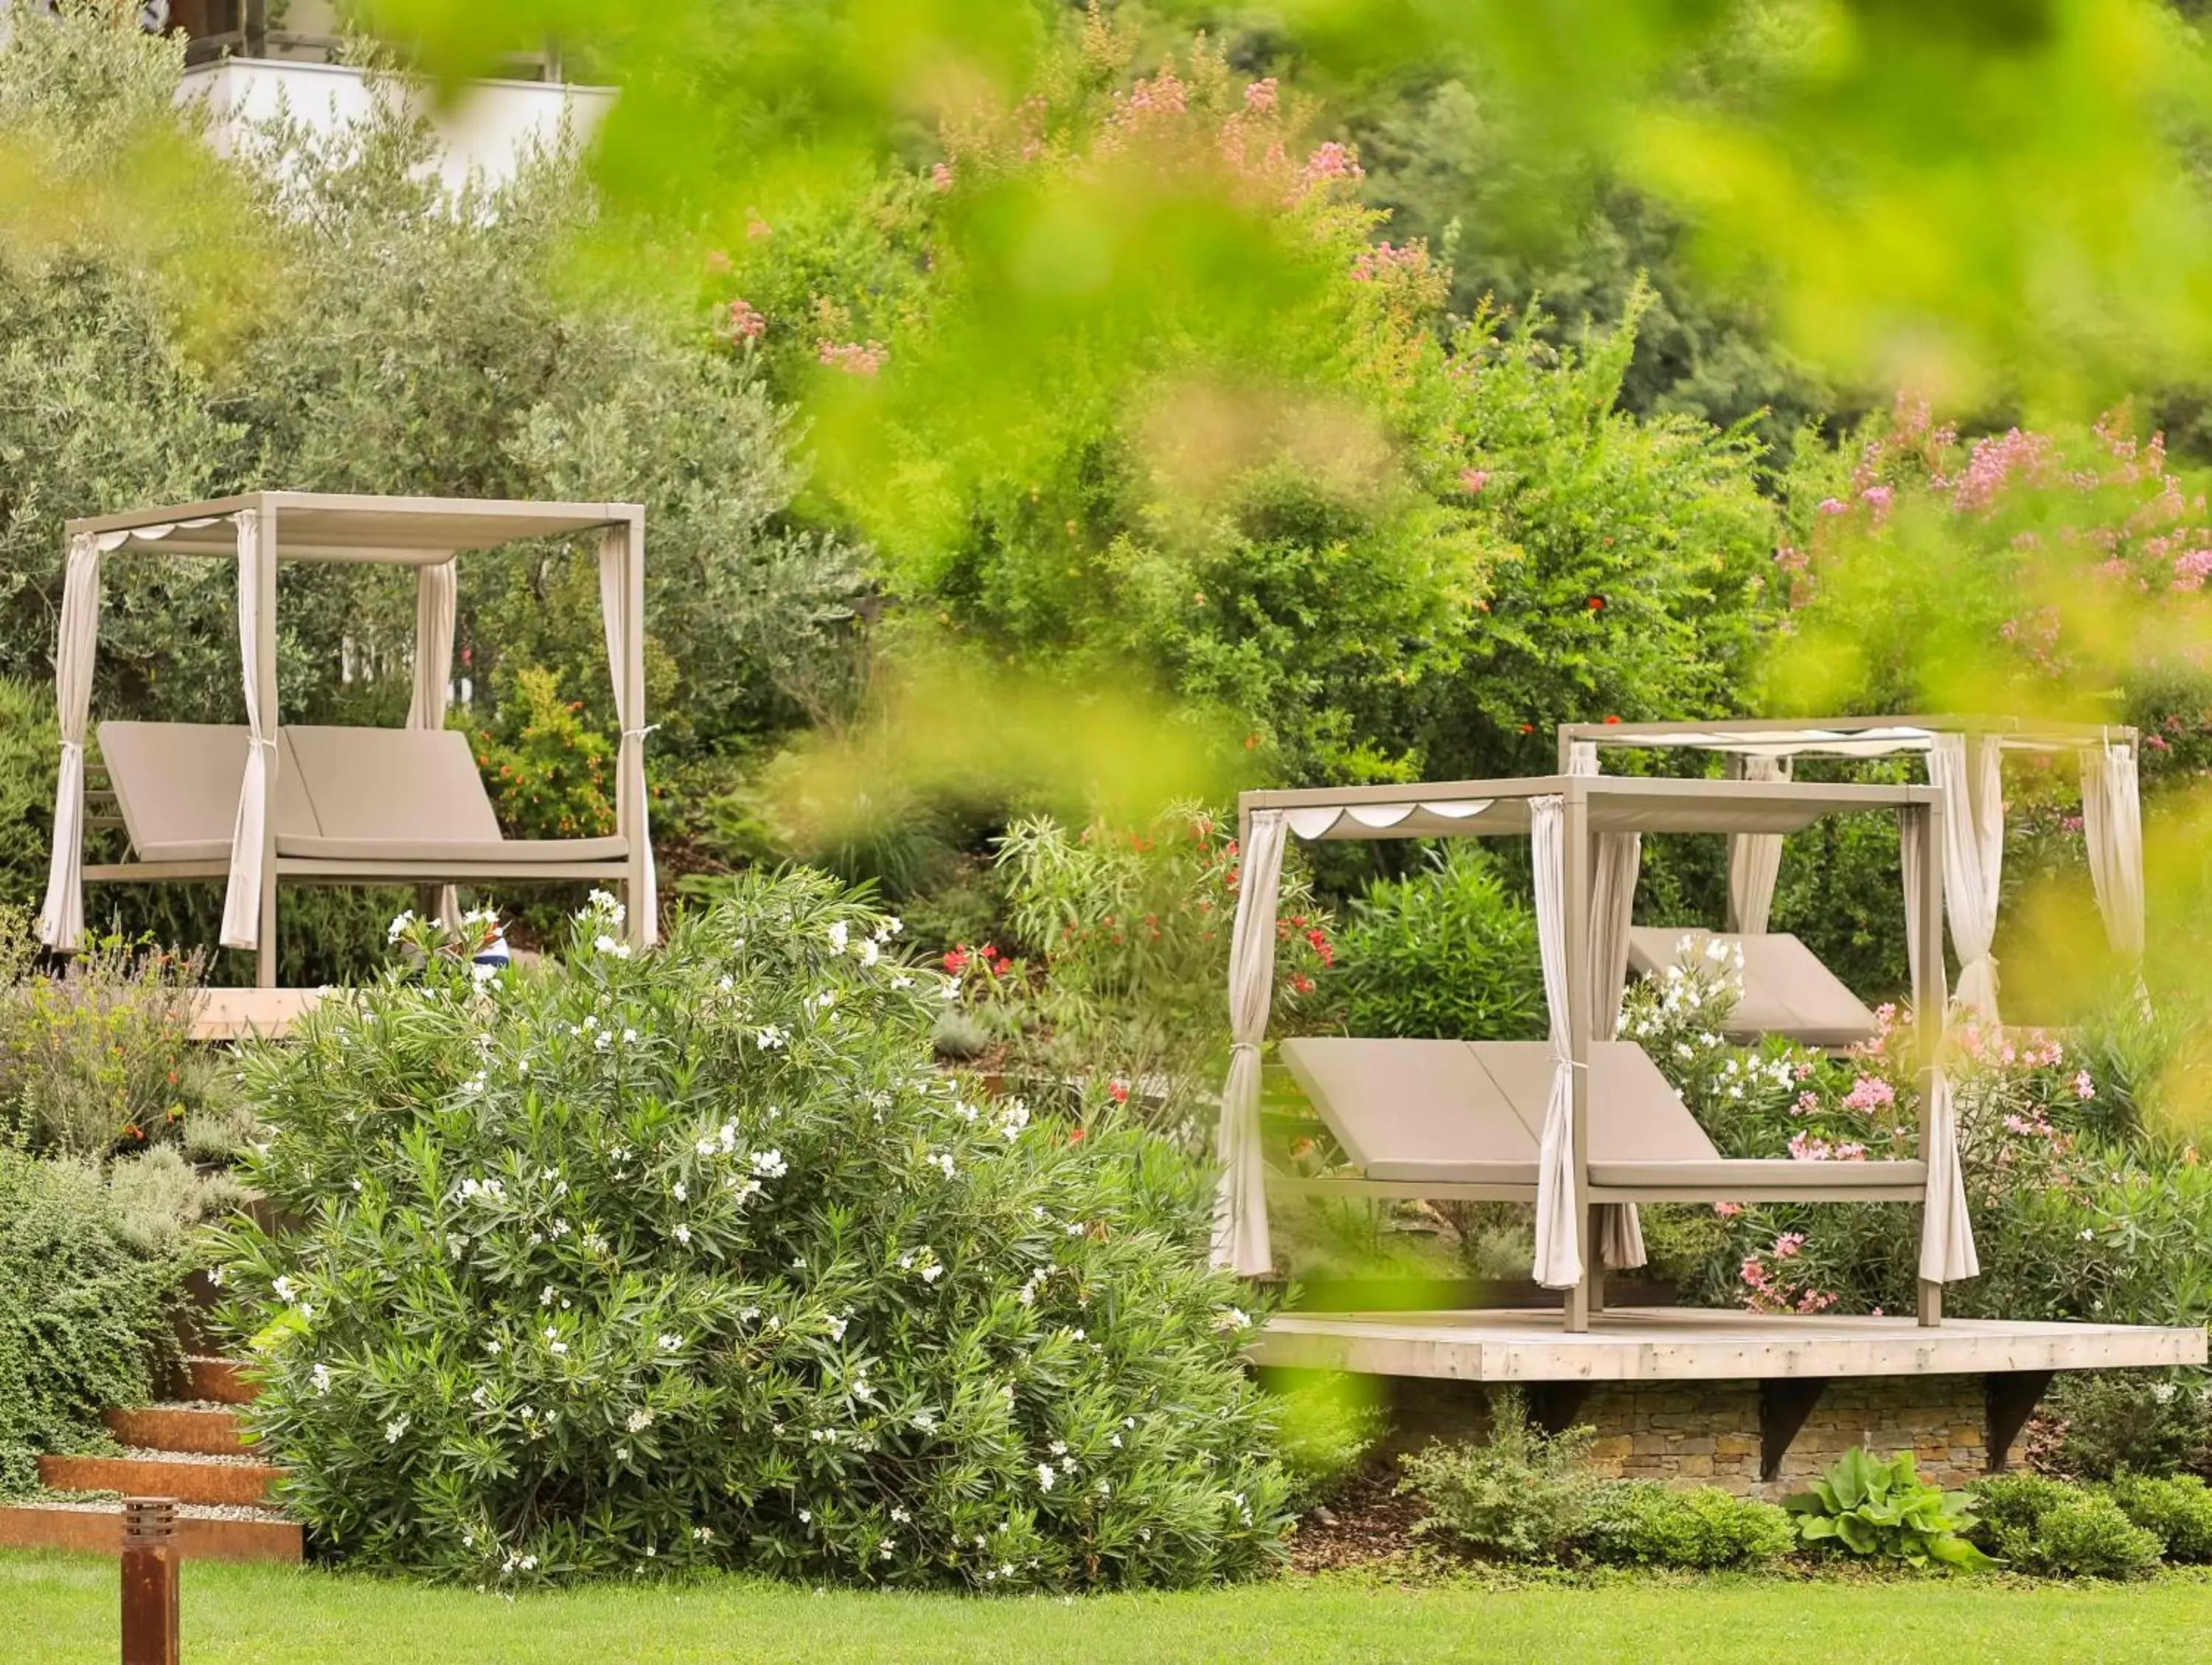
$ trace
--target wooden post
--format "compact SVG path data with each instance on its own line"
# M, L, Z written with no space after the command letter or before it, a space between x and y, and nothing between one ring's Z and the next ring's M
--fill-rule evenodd
M256 580L258 596L257 700L267 728L273 736L280 731L281 717L277 704L276 619L279 533L277 509L264 492L255 502L259 523ZM258 913L257 986L270 989L276 987L278 939L276 838L279 795L272 768L264 813L261 885Z
M1917 890L1907 903L1917 911L1918 962L1911 969L1915 1004L1915 1036L1918 1049L1921 1095L1919 1132L1923 1164L1930 1151L1931 1103L1937 1055L1943 1029L1947 994L1944 959L1942 805L1932 801L1905 811L1917 849ZM1917 1282L1917 1312L1921 1327L1936 1327L1942 1322L1943 1291L1942 1283L1923 1279Z
M623 571L623 629L625 726L643 729L646 726L644 659L644 545L643 510L633 509L628 520ZM620 829L628 842L629 853L624 899L628 908L628 940L634 949L647 945L648 927L658 924L647 917L647 874L652 857L647 831L641 737L638 742L639 771L635 781L623 778L618 804Z
M1572 1191L1566 1202L1577 1231L1583 1267L1582 1279L1565 1295L1565 1328L1570 1332L1587 1331L1598 1276L1592 1211L1589 1206L1588 1137L1590 1035L1590 981L1588 947L1591 872L1586 776L1566 776L1563 805L1565 959L1568 998L1568 1046L1571 1057Z
M177 1506L173 1499L156 1498L126 1498L120 1568L121 1665L179 1665L179 1569L175 1524Z

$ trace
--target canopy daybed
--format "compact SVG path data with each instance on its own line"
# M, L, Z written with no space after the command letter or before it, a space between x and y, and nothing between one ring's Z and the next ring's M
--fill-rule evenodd
M1941 1322L1941 1285L1978 1273L1958 1164L1956 1118L1938 1044L1947 1003L1942 951L1943 793L1926 786L1571 776L1245 793L1240 801L1242 869L1229 971L1233 1054L1221 1102L1214 1263L1251 1276L1273 1270L1258 1113L1261 1047L1271 1008L1278 892L1286 841L1496 835L1531 838L1538 934L1551 1038L1539 1044L1317 1037L1284 1042L1283 1054L1358 1171L1356 1176L1280 1180L1282 1188L1304 1194L1526 1201L1536 1206L1535 1281L1565 1291L1565 1327L1583 1331L1603 1296L1599 1261L1624 1268L1644 1261L1634 1205L1642 1201L1916 1200L1923 1204L1919 1312L1923 1324ZM1642 833L1686 832L1778 836L1832 813L1893 811L1916 853L1908 903L1917 913L1915 987L1924 1065L1918 1160L1860 1163L1721 1158L1639 1047L1615 1038Z
M1756 781L1787 780L1797 756L1865 758L1919 754L1945 804L1944 889L1952 944L1961 964L1955 998L1989 1023L1998 1022L1996 963L1992 953L2005 835L2001 767L2006 751L2079 755L2084 830L2094 893L2113 951L2139 964L2145 945L2145 909L2136 731L2133 727L1967 715L1901 716L1562 725L1557 733L1562 772L1598 774L1600 749L1670 749L1721 752L1733 777ZM1782 849L1780 836L1753 833L1730 837L1726 936L1745 952L1744 995L1731 1031L1783 1033L1816 1045L1847 1045L1873 1030L1872 1015L1796 938L1767 929ZM1647 973L1670 957L1680 931L1653 929L1638 932L1632 941L1632 969Z
M643 511L637 505L378 496L272 491L71 520L56 665L62 750L49 883L40 919L40 938L58 952L75 951L82 939L85 882L227 881L221 944L256 950L258 986L275 986L278 883L428 885L506 880L595 879L624 896L632 942L650 943L658 912L644 780ZM444 728L455 627L457 554L520 540L596 532L603 621L618 725L617 832L610 837L526 842L502 838L464 736ZM235 559L245 724L102 723L100 754L132 859L86 867L86 755L103 556L137 553ZM279 721L276 663L278 564L296 559L410 565L416 573L416 629L410 707L404 730L287 726Z

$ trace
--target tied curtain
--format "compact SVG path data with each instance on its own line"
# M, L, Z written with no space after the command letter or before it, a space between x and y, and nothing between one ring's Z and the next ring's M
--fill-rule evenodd
M1261 1051L1272 1006L1278 895L1289 823L1283 811L1262 810L1252 814L1241 854L1242 867L1231 946L1229 1001L1232 1044L1229 1070L1221 1097L1216 1153L1223 1164L1214 1212L1211 1259L1213 1265L1247 1276L1263 1276L1273 1269L1266 1207L1264 1162L1259 1126Z
M273 799L278 754L273 711L264 712L259 699L262 580L264 550L258 512L243 509L236 513L238 617L243 688L249 738L249 751L235 819L220 942L227 947L255 948L258 942L266 819Z
M1727 927L1730 932L1750 935L1765 934L1768 930L1784 844L1782 834L1736 834L1729 836ZM1731 772L1747 781L1778 781L1790 779L1791 769L1789 758L1759 756L1734 756Z
M1620 1008L1627 976L1629 943L1635 892L1640 869L1640 833L1605 832L1595 838L1594 882L1588 946L1591 987L1592 1039L1597 1042L1617 1038ZM1643 1266L1647 1260L1638 1207L1633 1204L1606 1204L1601 1206L1597 1237L1602 1264L1622 1271ZM1601 771L1595 744L1576 741L1571 748L1569 773L1594 776Z
M444 727L451 682L457 611L457 568L451 556L444 562L416 568L416 621L410 702L405 726L417 730L437 730ZM438 911L440 919L448 930L459 929L459 912L455 888L448 884L439 890Z
M642 712L629 709L627 647L634 622L629 618L628 572L629 526L617 524L604 530L598 559L603 624L620 735L617 764L617 806L635 805L635 836L642 846L643 894L629 898L629 905L641 912L637 923L647 945L657 941L657 872L652 848L643 758L645 739L653 726L641 723ZM622 830L629 833L629 823L624 818Z
M2139 965L2146 948L2145 892L2137 758L2131 745L2108 741L2097 750L2085 750L2081 761L2083 831L2094 893L2112 951Z
M2004 824L2000 750L1995 738L1980 738L1969 753L1966 737L1955 732L1935 735L1928 761L1931 783L1943 793L1944 815L1942 845L1944 886L1951 939L1961 965L1955 999L1992 1026L1999 1022L1997 967L1992 952L2003 851Z
M1536 917L1553 1072L1540 1150L1533 1277L1541 1286L1565 1289L1580 1283L1584 1269L1578 1238L1574 1186L1572 1060L1569 1039L1569 990L1566 960L1563 800L1554 794L1529 799Z
M56 682L60 752L48 885L37 925L41 941L57 952L73 953L80 946L83 927L82 860L85 792L85 751L100 600L99 544L91 534L80 534L70 540L67 553L64 587L56 652Z

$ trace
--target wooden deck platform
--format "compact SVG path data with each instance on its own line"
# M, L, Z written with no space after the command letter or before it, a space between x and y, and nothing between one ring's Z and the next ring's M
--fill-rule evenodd
M289 1033L294 1024L320 1003L328 991L304 988L240 988L223 987L204 990L191 1024L190 1038L198 1041L232 1041L254 1033L266 1038L280 1038Z
M1909 1314L1901 1317L1768 1315L1735 1310L1642 1307L1607 1310L1594 1316L1588 1333L1565 1333L1557 1309L1340 1313L1286 1312L1272 1318L1249 1352L1261 1367L1338 1370L1358 1374L1497 1382L1716 1381L1953 1374L2017 1375L2140 1366L2196 1365L2208 1361L2204 1329L2090 1323L1956 1319L1924 1329Z

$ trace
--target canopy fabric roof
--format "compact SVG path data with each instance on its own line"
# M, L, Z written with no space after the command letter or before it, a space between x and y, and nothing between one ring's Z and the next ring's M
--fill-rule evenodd
M276 491L79 519L67 523L68 534L93 536L100 551L232 558L239 549L234 519L243 511L274 512L281 526L275 553L279 560L372 562L421 566L441 563L457 552L486 549L521 539L561 536L626 525L643 513L637 505L599 502L544 502Z
M1729 720L1705 722L1591 723L1561 725L1559 733L1563 760L1576 742L1611 749L1702 750L1750 757L1783 758L1806 755L1863 758L1928 753L1940 733L1963 734L2009 750L2056 752L2094 750L2110 742L2135 743L2137 732L2129 726L2031 720L1987 714L1911 715L1879 717Z
M1574 775L1419 785L1252 792L1239 799L1242 811L1282 810L1291 832L1307 840L1369 840L1445 836L1527 836L1531 829L1531 800L1578 793L1588 803L1588 826L1594 832L1711 833L1785 833L1801 829L1829 814L1893 809L1939 799L1932 787L1893 783L1866 785Z

